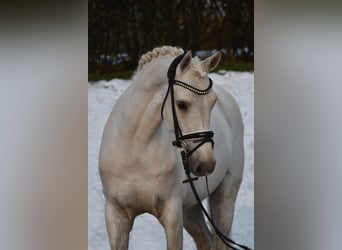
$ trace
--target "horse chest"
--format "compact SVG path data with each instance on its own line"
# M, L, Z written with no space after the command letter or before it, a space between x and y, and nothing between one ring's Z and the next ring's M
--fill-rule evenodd
M115 171L112 171L112 177L107 182L108 196L120 203L122 206L129 207L138 213L149 212L153 214L157 214L158 207L160 207L161 201L166 200L171 196L178 196L182 195L181 189L175 188L176 182L181 183L181 181L175 181L179 179L179 171L174 166L160 165L162 163L146 164L145 160L143 165L140 161L133 161L131 162L126 162L126 164L122 166L116 166ZM135 163L131 165L127 163ZM108 173L106 176L109 177Z

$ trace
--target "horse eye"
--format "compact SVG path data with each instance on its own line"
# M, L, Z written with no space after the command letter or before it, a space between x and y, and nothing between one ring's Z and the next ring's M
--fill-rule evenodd
M186 102L182 101L177 101L177 105L180 110L186 111L188 108L188 104Z

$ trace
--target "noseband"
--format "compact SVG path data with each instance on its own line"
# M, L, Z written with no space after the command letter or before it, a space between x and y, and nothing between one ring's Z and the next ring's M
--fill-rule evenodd
M172 145L183 149L181 152L182 160L186 169L187 167L187 161L190 156L200 147L207 142L211 142L213 148L214 146L214 142L213 138L214 132L207 130L196 132L184 134L184 136L182 132L178 122L175 104L174 95L174 85L180 86L198 95L205 95L211 92L212 88L212 81L209 77L209 85L207 89L203 90L198 89L184 82L175 79L176 71L178 65L183 58L185 53L175 58L170 65L167 73L169 86L162 105L161 115L163 119L163 114L164 106L168 95L170 92L173 119L174 127L174 131L176 140L172 142ZM187 146L187 141L193 141L198 143L195 147L189 150Z

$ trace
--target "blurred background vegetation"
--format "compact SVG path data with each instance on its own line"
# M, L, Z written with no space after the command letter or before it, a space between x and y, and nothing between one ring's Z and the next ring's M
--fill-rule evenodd
M158 46L169 45L181 47L185 50L191 49L194 55L205 57L211 54L213 50L221 50L223 54L223 59L218 69L235 70L239 71L254 70L254 0L176 0L172 1L158 0L143 0L139 1L129 0L89 0L88 5L88 81L104 79L121 78L130 78L137 65L139 59L142 54Z

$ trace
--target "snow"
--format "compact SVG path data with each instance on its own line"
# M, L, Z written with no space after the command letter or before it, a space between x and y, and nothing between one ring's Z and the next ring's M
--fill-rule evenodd
M127 88L131 81L129 80L114 79L110 81L100 81L92 84L88 83L88 250L109 250L110 248L106 228L104 214L104 199L98 171L98 160L99 150L103 129L106 121L117 99L123 91ZM210 75L214 83L222 86L234 96L238 103L242 114L245 128L245 135L244 139L245 149L245 166L243 179L237 199L233 225L232 230L232 239L237 242L248 246L254 248L254 73L242 72L221 71ZM166 241L163 228L153 216L148 214L144 214L136 217L130 237L129 250L157 250L166 249ZM183 249L188 250L196 249L194 242L187 232L183 231L184 238Z

